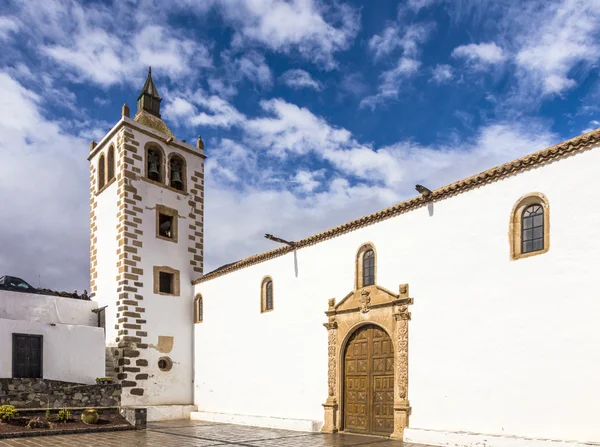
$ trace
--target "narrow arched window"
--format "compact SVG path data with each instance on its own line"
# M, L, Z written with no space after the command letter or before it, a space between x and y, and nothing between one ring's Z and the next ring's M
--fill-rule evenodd
M162 182L162 154L157 148L150 147L147 151L147 177L151 180Z
M107 162L107 182L108 182L114 178L115 168L114 148L115 147L111 146L108 151Z
M98 190L101 190L104 186L106 182L105 173L105 158L103 153L99 158L98 163Z
M195 298L194 301L194 323L199 323L203 321L203 300L202 296L198 294Z
M543 206L536 204L527 207L523 212L522 217L522 253L526 253L543 250L544 248L544 215Z
M542 193L532 193L522 197L514 206L511 217L509 235L510 241L511 259L517 259L541 254L548 251L550 242L550 219L549 215L550 211L548 199Z
M169 185L174 188L181 191L185 191L185 162L183 158L178 155L171 155L169 165Z
M273 281L269 276L263 279L261 287L261 311L264 312L273 310L274 306L273 289Z
M375 284L375 259L374 250L370 249L365 251L363 255L362 271L363 281L363 286L367 286Z
M377 269L376 258L376 251L374 245L370 243L366 243L360 247L356 255L355 285L356 289L376 284L376 273Z

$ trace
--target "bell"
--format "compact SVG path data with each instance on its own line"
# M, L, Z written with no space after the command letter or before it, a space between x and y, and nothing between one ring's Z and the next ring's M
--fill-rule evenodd
M158 169L158 165L154 162L152 160L149 164L148 176L150 177L154 177L158 179L160 177L160 173Z
M177 189L182 189L183 187L183 183L181 179L180 172L178 171L173 171L171 175L171 186L172 186Z

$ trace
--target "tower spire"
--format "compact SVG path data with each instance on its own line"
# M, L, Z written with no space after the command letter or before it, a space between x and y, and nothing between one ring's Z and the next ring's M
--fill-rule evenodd
M143 111L145 111L160 118L160 103L162 99L159 94L151 74L151 67L149 67L147 77L141 92L138 97L138 114Z

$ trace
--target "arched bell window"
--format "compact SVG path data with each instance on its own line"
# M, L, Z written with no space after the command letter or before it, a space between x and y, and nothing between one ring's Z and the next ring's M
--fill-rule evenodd
M376 282L376 254L375 247L370 243L362 245L359 249L356 256L356 277L355 284L357 289L368 286L374 285Z
M203 299L202 297L199 293L194 299L194 323L199 323L203 321Z
M267 276L263 280L261 286L261 312L265 312L273 310L274 306L273 287L273 282L272 278Z
M106 182L105 173L105 157L103 153L99 158L98 161L98 191L99 191L104 187Z
M162 168L163 162L163 156L162 151L158 148L154 146L147 147L146 156L146 177L151 180L158 182L163 182Z
M169 185L174 188L181 191L185 191L185 181L186 177L185 172L185 160L180 156L176 154L171 154L169 162Z
M110 146L107 157L107 182L111 181L114 177L115 169L115 164L114 147Z
M532 256L544 253L549 250L550 238L550 230L549 203L545 195L538 193L531 193L521 198L514 206L511 217L509 235L510 239L511 257L513 259Z

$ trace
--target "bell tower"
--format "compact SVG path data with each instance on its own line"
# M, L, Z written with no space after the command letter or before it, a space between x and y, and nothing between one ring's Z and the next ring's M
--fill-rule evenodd
M149 69L147 78L138 97L138 111L132 120L127 104L123 105L121 118L101 141L90 145L90 223L91 237L90 278L91 297L103 307L107 352L107 374L112 375L123 386L122 405L190 405L193 401L193 294L192 281L203 273L204 144L199 136L194 146L177 138L161 118L160 105L162 101Z

